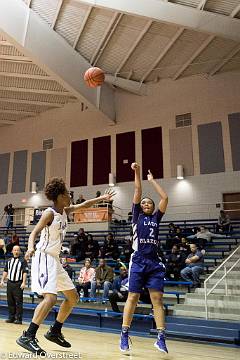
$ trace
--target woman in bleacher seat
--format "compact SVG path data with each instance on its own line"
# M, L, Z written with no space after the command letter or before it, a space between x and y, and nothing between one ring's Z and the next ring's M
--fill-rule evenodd
M92 259L89 258L85 259L84 267L80 270L80 273L78 279L79 284L77 284L76 288L79 295L80 293L80 291L83 290L84 297L87 298L88 298L88 291L91 287L91 282L95 280L95 277L96 273L94 268L92 267L91 260Z
M127 301L124 310L122 329L120 341L120 350L124 352L130 350L128 331L130 327L135 309L144 287L148 289L153 306L158 335L157 340L154 345L159 351L166 353L168 352L165 342L165 323L162 299L165 273L165 267L160 258L158 253L159 247L159 224L166 210L168 202L168 197L162 188L154 179L152 174L149 169L147 177L149 182L153 187L160 198L157 211L154 212L155 205L152 199L148 197L142 198L142 189L140 175L140 167L136 162L130 166L135 173L135 190L133 200L133 220L132 224L133 230L133 246L134 252L131 257L129 268L129 292Z

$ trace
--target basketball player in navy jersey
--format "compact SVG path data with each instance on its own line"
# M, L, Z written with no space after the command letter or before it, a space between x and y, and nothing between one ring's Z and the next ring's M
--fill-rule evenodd
M135 173L135 190L133 200L133 217L132 221L133 233L133 248L134 252L131 256L129 267L129 293L124 309L122 329L120 341L120 350L123 352L129 351L130 349L128 332L131 324L134 312L143 288L147 288L149 292L154 311L154 316L158 333L158 338L154 345L158 350L164 353L168 353L165 341L165 318L162 300L165 271L165 268L158 255L158 248L159 242L158 238L159 224L166 210L168 202L168 196L161 187L154 179L149 169L147 179L153 186L160 198L158 208L154 213L155 207L153 200L147 197L142 199L142 190L140 176L140 166L134 162L131 166Z
M54 178L46 185L45 192L47 199L53 201L53 206L46 209L29 237L28 248L25 258L28 260L33 256L31 269L32 287L32 291L44 296L42 302L36 307L32 321L29 327L17 341L18 344L29 351L38 355L46 356L46 352L39 346L36 337L37 330L57 301L57 294L59 290L64 294L65 299L61 305L55 322L45 336L48 340L66 348L71 347L70 343L66 341L61 331L64 322L70 314L73 307L78 303L78 295L76 291L75 286L60 262L59 256L63 240L67 230L67 218L69 214L83 208L87 208L100 201L111 200L114 194L111 190L106 191L104 195L77 205L70 205L70 195L63 180L58 178ZM35 240L41 231L40 240L36 246L36 252L34 249Z

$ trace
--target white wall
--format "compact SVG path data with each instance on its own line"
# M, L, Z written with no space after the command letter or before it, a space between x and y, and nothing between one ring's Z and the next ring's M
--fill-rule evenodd
M69 104L63 109L52 110L32 119L24 120L13 126L2 127L0 133L0 153L9 152L13 155L13 151L27 149L31 152L41 150L42 146L42 140L48 138L54 138L54 148L61 148L66 147L68 151L67 160L67 183L70 179L70 169L71 141L89 138L88 188L74 189L76 195L80 192L88 197L92 197L98 189L103 190L105 186L92 186L92 138L107 135L112 135L112 172L115 173L115 137L117 133L134 130L136 134L136 159L141 165L141 143L140 139L141 129L158 126L163 126L164 178L161 182L168 192L170 200L169 213L177 210L170 207L181 205L178 209L182 209L185 218L187 211L196 211L196 217L202 213L202 208L199 204L211 203L215 204L222 201L222 193L240 191L239 172L233 172L227 116L231 113L240 111L240 73L230 73L216 76L209 79L197 76L192 78L182 79L177 81L165 80L157 84L149 85L147 97L141 97L118 90L116 94L117 118L117 125L109 126L104 118L100 113L93 111L80 112L80 104ZM192 112L192 131L194 170L195 176L189 178L182 182L178 182L169 176L171 172L169 145L169 129L175 128L175 115ZM197 124L221 121L223 129L225 162L226 172L217 174L200 175L197 130ZM129 183L118 184L118 193L115 204L123 209L129 209L131 201L133 184ZM10 202L19 207L23 198L29 199L30 194L13 194L9 194L0 196L0 202L2 206L6 203ZM153 196L147 184L144 183L146 192ZM27 188L29 188L29 180L30 172L28 168L27 179ZM11 180L12 161L11 156L10 176ZM215 207L210 210L216 215ZM39 199L42 205L46 200ZM195 207L186 207L187 203ZM50 174L48 168L45 174ZM46 156L49 160L50 153ZM31 196L31 205L33 201Z

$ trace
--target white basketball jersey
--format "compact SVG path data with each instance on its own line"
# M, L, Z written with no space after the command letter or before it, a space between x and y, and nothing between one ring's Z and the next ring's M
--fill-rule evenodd
M54 217L52 222L51 225L47 226L41 231L40 240L36 247L37 250L47 253L53 256L59 256L64 238L67 230L67 215L65 211L63 209L63 214L56 212L53 208L49 207L43 212L50 211L53 213Z

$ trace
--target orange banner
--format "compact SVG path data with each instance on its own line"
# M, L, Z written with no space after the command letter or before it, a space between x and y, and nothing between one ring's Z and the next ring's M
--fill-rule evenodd
M75 212L74 215L74 221L75 223L88 222L106 222L106 221L110 222L112 219L112 215L113 211L112 209L104 208L87 208L89 209L78 210L78 212Z

